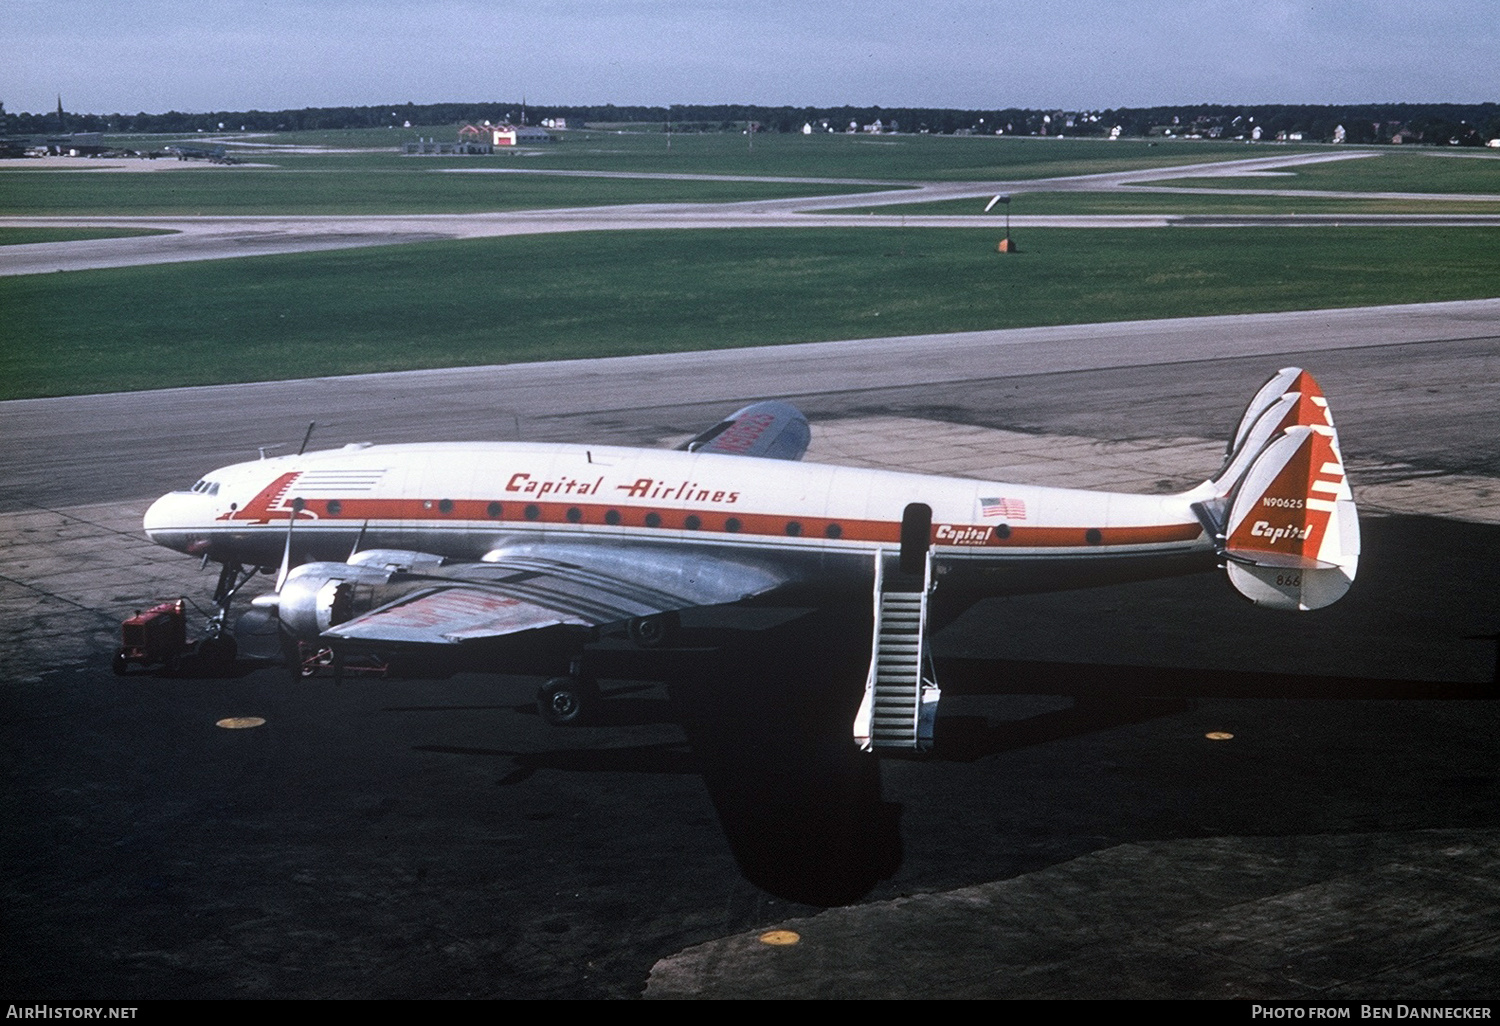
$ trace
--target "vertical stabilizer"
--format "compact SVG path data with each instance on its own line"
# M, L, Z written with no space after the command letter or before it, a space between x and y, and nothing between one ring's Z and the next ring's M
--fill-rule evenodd
M1309 610L1329 605L1344 595L1355 577L1361 545L1356 510L1328 403L1316 381L1300 368L1285 368L1272 377L1251 402L1238 427L1225 468L1213 482L1219 497L1207 504L1219 526L1216 539L1234 588L1257 604L1275 608Z

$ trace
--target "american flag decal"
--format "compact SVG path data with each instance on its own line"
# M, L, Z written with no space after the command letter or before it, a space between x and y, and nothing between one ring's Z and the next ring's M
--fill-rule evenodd
M996 516L1014 520L1026 520L1026 508L1023 500L1001 497L981 497L979 501L981 508L981 514L986 517Z

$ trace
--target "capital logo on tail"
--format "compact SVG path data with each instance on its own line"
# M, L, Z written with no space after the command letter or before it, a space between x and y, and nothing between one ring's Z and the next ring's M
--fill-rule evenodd
M1267 382L1251 401L1234 436L1224 471L1211 483L1219 495L1204 507L1213 507L1212 519L1223 528L1219 546L1235 587L1258 604L1277 608L1308 609L1330 604L1345 593L1356 574L1360 546L1357 516L1328 402L1314 377L1299 368L1285 368Z

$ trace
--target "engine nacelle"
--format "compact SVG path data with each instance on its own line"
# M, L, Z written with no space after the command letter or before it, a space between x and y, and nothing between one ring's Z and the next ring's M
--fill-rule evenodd
M380 567L328 562L302 564L291 571L276 598L277 614L284 630L301 639L313 639L328 629L383 604L396 596L390 586L394 571Z
M351 555L348 561L350 565L396 571L419 571L444 566L447 562L447 558L437 555L418 551L390 549L366 549Z

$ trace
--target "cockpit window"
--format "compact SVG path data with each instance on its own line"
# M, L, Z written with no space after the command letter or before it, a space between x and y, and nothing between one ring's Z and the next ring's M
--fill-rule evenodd
M217 495L219 491L220 486L218 482L212 482L206 479L201 479L193 485L190 491L194 493L213 495Z

